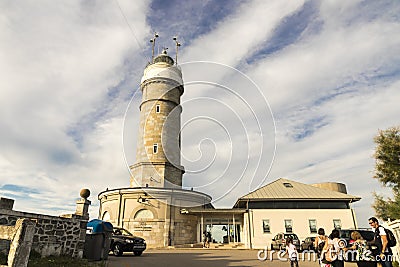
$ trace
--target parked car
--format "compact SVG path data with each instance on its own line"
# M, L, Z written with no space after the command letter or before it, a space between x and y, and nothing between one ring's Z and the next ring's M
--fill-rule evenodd
M115 227L113 232L110 247L110 249L113 253L116 256L120 256L125 252L133 252L135 256L140 256L146 248L146 243L144 239L140 237L134 236L127 230L123 228Z
M346 241L346 243L347 247L351 247L355 240L352 240L351 237L351 233L354 231L358 231L364 239L368 241L372 241L374 238L374 232L370 230L366 229L341 229L339 230L340 234L340 238Z
M303 240L300 246L300 251L308 250L311 251L311 250L315 250L314 245L315 237L309 237L305 238L305 240Z
M293 233L279 233L272 239L271 246L271 250L284 250L286 245L286 240L289 236L290 237L293 239L293 243L298 251L300 248L300 241L297 235Z

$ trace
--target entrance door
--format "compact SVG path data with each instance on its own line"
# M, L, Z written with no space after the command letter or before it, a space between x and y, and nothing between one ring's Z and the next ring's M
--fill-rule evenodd
M201 238L201 241L203 241L202 236L203 238L204 231L211 233L211 243L221 243L223 244L235 242L241 242L241 237L240 233L241 229L241 221L237 219L233 218L205 218L203 227L200 225L198 229L203 229L200 234Z
M235 228L233 224L216 224L210 225L209 223L206 227L207 231L211 233L211 242L214 243L220 243L224 244L234 242L241 242L240 233L240 225L236 223Z

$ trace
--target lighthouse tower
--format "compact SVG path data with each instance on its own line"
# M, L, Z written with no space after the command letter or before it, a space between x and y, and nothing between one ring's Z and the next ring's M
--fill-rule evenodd
M202 209L208 206L211 201L211 197L204 193L192 190L182 189L182 177L184 169L180 161L181 150L180 145L181 113L180 99L184 91L181 69L173 59L168 55L166 49L159 55L154 58L154 44L157 33L153 39L153 53L151 62L145 67L140 87L142 92L142 100L139 108L140 118L137 141L136 162L131 166L130 187L108 189L99 193L98 198L100 202L99 213L99 218L110 222L115 226L126 228L135 235L145 238L148 247L163 247L201 242L204 223L194 214L188 214L188 209ZM178 50L179 44L174 37Z
M170 188L180 188L182 185L182 175L185 169L180 164L180 120L182 109L180 105L180 98L184 91L181 69L174 64L174 60L168 55L165 48L162 53L153 59L153 60L145 69L141 82L142 100L140 106L140 120L139 133L137 139L137 144L136 163L130 166L132 176L130 183L131 187L144 186Z

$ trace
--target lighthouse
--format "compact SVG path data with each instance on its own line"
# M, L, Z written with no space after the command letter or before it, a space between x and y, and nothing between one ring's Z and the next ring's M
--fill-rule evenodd
M137 140L136 163L130 166L131 172L131 187L144 186L170 188L181 188L182 184L182 175L184 172L184 167L180 165L180 133L181 125L180 121L182 109L180 103L180 99L184 91L182 76L182 72L171 57L167 54L167 50L163 49L162 53L154 58L151 63L146 66L141 82L142 100L140 106L140 118L139 131Z
M130 167L130 187L108 189L99 193L98 198L100 202L99 213L99 219L111 222L114 226L123 227L135 235L145 238L148 247L163 247L201 242L204 223L196 215L187 213L189 208L202 209L211 205L211 197L204 193L182 188L182 176L185 172L181 162L181 118L182 108L180 104L184 88L181 68L177 64L177 54L174 59L168 55L166 47L159 55L154 56L154 45L157 35L153 39L153 52L151 61L145 66L140 86L142 95L142 100L139 107L139 126L137 139L136 160ZM180 45L174 37L177 52Z

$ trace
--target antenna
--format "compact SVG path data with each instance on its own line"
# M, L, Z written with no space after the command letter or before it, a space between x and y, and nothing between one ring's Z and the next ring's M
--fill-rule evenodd
M175 37L177 36L173 37L174 42L175 40L176 46L176 55L175 64L178 65L178 49L181 45L182 44L177 41L177 37Z
M155 31L154 36L151 40L150 38L150 42L152 43L152 63L154 59L154 50L155 46L156 38L160 37L159 36L157 32L156 33Z

